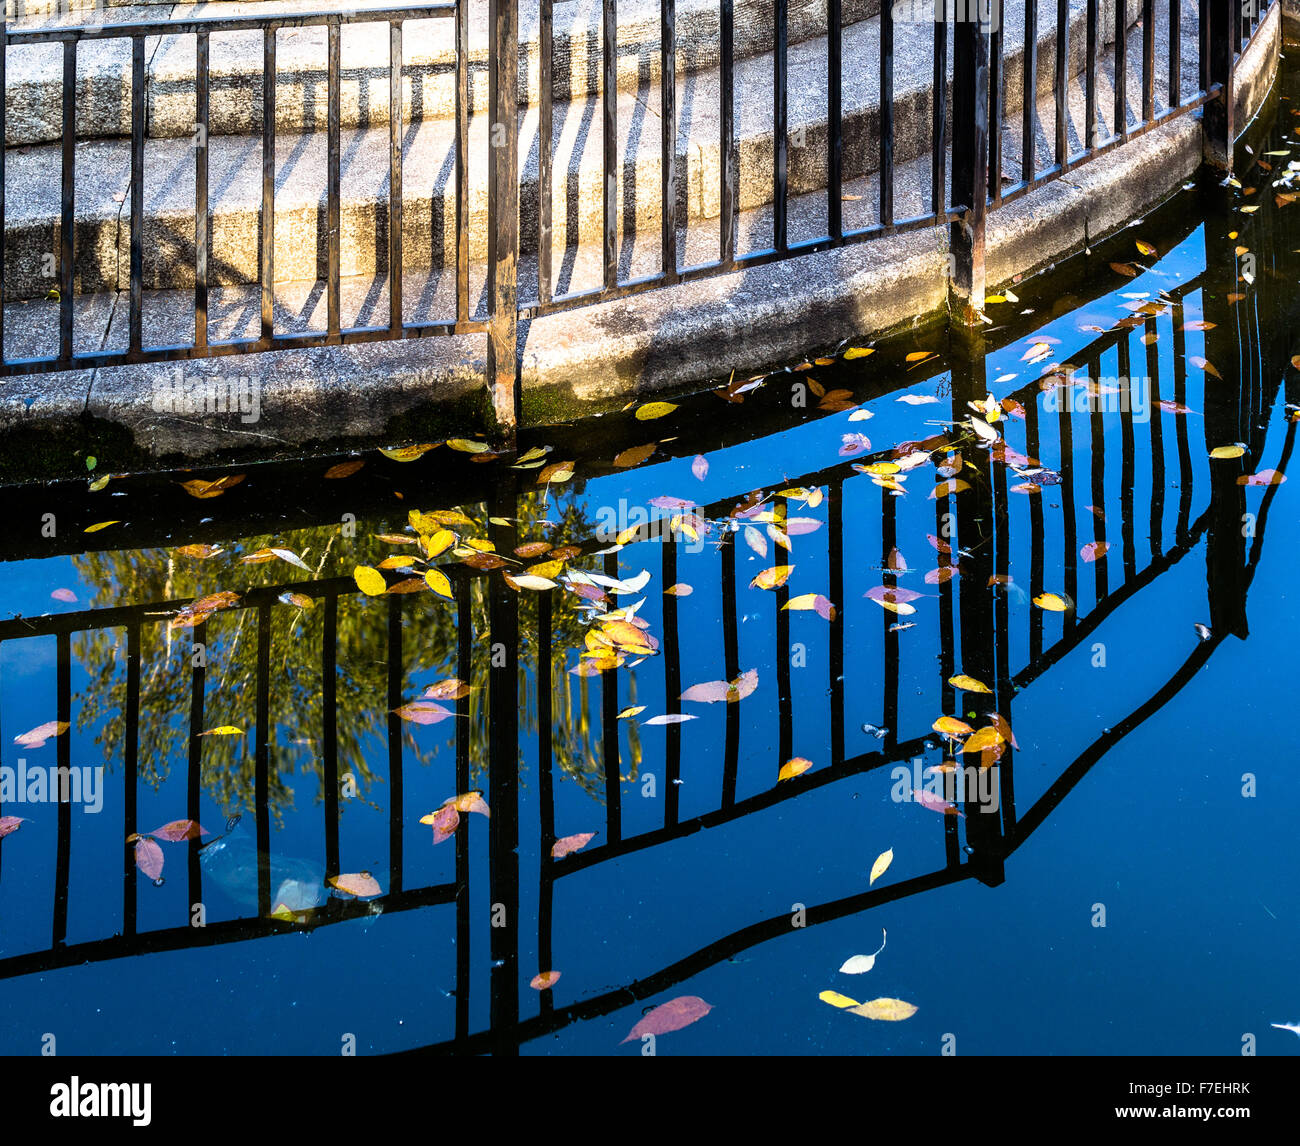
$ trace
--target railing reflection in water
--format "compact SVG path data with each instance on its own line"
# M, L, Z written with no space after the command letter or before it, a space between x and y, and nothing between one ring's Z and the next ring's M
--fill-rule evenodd
M1203 442L1187 416L1162 417L1157 403L1188 401L1185 334L1175 321L1171 377L1159 351L1154 313L1100 335L1073 358L1078 378L1130 380L1146 372L1148 422L1121 408L1118 482L1105 472L1115 421L1098 410L1085 417L1041 404L1037 381L1010 395L1023 407L1027 455L1056 461L1061 483L1025 497L1010 489L1007 469L983 451L965 451L977 471L967 492L935 497L935 535L948 536L962 572L938 583L938 629L933 654L939 703L915 729L900 695L903 655L895 613L880 610L880 664L845 663L849 599L861 596L845 569L846 504L877 505L875 486L841 462L778 484L825 492L827 594L839 609L829 623L824 700L820 712L799 715L825 730L824 766L778 785L775 771L796 752L787 585L771 592L777 699L770 784L747 792L742 766L743 704L727 704L715 796L704 811L682 812L682 726L664 730L662 821L637 829L624 813L620 772L620 674L602 674L597 728L605 820L597 842L557 860L549 857L557 837L554 740L558 710L537 704L537 824L521 822L519 713L521 666L533 668L537 697L555 699L567 649L555 646L556 590L537 594L535 630L521 622L519 596L501 580L452 564L455 672L471 681L475 643L508 651L488 668L486 744L476 744L468 697L457 700L454 743L456 791L474 786L471 754L486 748L490 902L503 905L507 926L490 928L491 1014L488 1029L471 1031L471 859L468 833L456 833L454 881L415 885L404 872L402 704L410 642L422 636L404 595L384 600L389 873L383 912L454 906L456 942L455 1033L425 1049L444 1051L512 1050L540 1035L654 995L731 955L788 930L786 916L753 922L646 976L560 1008L542 991L539 1014L520 1018L521 964L520 835L535 831L540 859L535 970L548 971L555 938L555 888L571 876L729 823L933 749L932 716L958 711L951 677L960 672L989 683L989 694L963 693L965 711L999 713L1013 725L1032 696L1019 696L1191 552L1205 542L1210 636L1120 720L1094 737L1027 808L1016 803L1014 748L997 761L997 811L936 818L945 862L935 870L806 909L810 926L968 878L998 885L1006 862L1105 752L1176 694L1229 634L1245 637L1245 601L1277 487L1264 490L1252 538L1240 528L1246 511L1243 464L1194 465L1213 446L1239 439L1262 469L1278 382L1257 366L1275 360L1284 331L1261 326L1261 309L1232 309L1204 273L1167 294L1175 306L1201 292L1208 361L1220 363L1228 381L1205 386ZM72 805L59 803L50 948L0 959L2 978L132 955L245 940L356 918L367 906L332 898L304 924L273 920L271 822L272 615L285 591L312 597L323 612L320 657L325 870L339 873L338 621L340 600L358 594L348 577L251 588L236 606L256 622L253 810L256 818L257 917L145 930L137 927L137 875L129 848L123 866L121 934L67 943ZM72 721L72 638L80 633L117 628L126 636L122 835L137 831L142 636L188 602L175 600L0 622L0 642L54 638L58 721ZM736 540L734 531L707 558L721 591L720 640L726 680L741 673ZM202 740L209 689L204 666L196 666L190 680L185 815L200 819ZM1006 580L1027 534L1030 598L1060 589L1077 605L1063 615L1027 608L1027 631L1013 632ZM663 596L661 664L668 714L696 669L684 671L681 605L673 595ZM959 421L987 391L985 347L973 340L952 353L951 418ZM880 744L866 752L848 749L845 713L858 707L846 694L860 679L879 680ZM488 505L497 552L515 549L518 487L504 480ZM900 501L882 487L878 495L880 569L886 587L898 583L888 560L899 541ZM1085 533L1076 508L1085 495L1097 509L1091 539L1109 546L1086 572L1077 557ZM678 583L676 545L660 544L656 553L663 587ZM188 903L202 900L198 845L187 845ZM1137 465L1149 457L1150 507L1139 505ZM726 518L746 490L702 509L708 519ZM1292 422L1273 467L1284 472L1295 440ZM58 766L70 767L70 736L58 740ZM473 601L477 593L488 625L475 627ZM205 643L207 622L199 622L193 640ZM617 560L608 554L604 572L617 575Z

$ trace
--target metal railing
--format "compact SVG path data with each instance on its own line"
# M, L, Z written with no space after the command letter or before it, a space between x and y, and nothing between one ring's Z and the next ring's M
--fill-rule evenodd
M883 2L879 10L877 219L864 227L845 226L845 178L868 170L868 157L847 151L843 101L844 35L841 0L826 0L825 233L797 241L790 237L789 0L775 0L772 36L772 243L753 250L739 251L740 177L736 123L735 0L720 0L718 258L688 265L680 263L682 174L678 161L676 0L662 1L659 53L660 270L620 279L618 249L620 174L631 160L618 152L617 0L602 0L601 282L594 288L557 293L553 263L554 133L554 0L539 0L538 194L535 298L521 300L519 40L519 0L490 0L488 250L487 319L480 320L470 298L470 224L467 191L470 133L468 21L463 1L349 12L257 15L13 30L3 27L6 47L62 44L61 168L57 258L58 350L52 357L0 358L0 376L318 346L487 331L488 380L498 423L509 435L518 418L518 323L577 307L921 228L947 225L953 258L951 289L958 313L972 321L984 298L983 244L985 214L1203 104L1210 147L1230 164L1232 68L1241 45L1248 43L1269 4L1254 5L1245 14L1230 0L1199 0L1199 88L1186 93L1182 79L1182 0L1169 0L1163 110L1157 110L1156 0L1142 2L1140 96L1130 107L1126 67L1112 67L1113 107L1104 134L1099 99L1103 7L1115 14L1112 59L1127 62L1129 29L1121 1L1086 0L1083 132L1071 139L1071 0L1058 0L1051 75L1053 114L1049 165L1039 168L1039 70L1039 0L1026 0L1021 74L1018 178L1005 177L1007 49L999 0L979 19L961 19L938 4L934 22L929 209L901 219L895 209L894 10ZM75 352L77 67L79 44L122 39L131 42L128 333L126 349ZM455 43L455 314L438 321L405 321L403 313L403 27L409 20L453 20ZM263 43L259 235L260 332L255 339L210 339L210 42L214 33L260 31ZM326 324L320 332L275 329L276 59L278 31L305 27L327 29ZM195 37L194 336L189 342L147 346L143 326L146 39L161 36ZM388 323L345 327L340 314L340 50L342 28L367 22L389 26ZM0 147L0 227L3 223L4 150ZM0 299L6 296L0 251Z

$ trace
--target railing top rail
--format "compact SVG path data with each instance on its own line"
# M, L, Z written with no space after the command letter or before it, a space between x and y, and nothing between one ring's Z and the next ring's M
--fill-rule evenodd
M148 36L247 31L346 24L395 22L455 16L457 3L437 3L342 11L288 12L260 15L218 16L123 22L114 24L49 27L14 30L3 24L6 44L15 46L45 43Z

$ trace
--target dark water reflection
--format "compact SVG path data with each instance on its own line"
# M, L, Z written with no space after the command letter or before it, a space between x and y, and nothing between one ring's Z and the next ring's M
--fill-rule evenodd
M1288 485L1251 475L1286 474L1295 440L1297 230L1258 169L1256 192L1203 186L1093 254L1095 274L1029 285L980 336L950 344L925 333L854 360L776 374L735 402L705 393L662 418L545 435L546 463L574 459L574 479L538 486L538 472L441 448L406 464L370 452L356 475L322 480L333 462L255 468L223 496L196 502L167 479L114 479L106 488L7 495L12 532L0 645L4 766L105 768L100 812L6 795L0 813L27 819L0 847L0 1048L25 1054L54 1030L64 1052L333 1053L352 1035L361 1051L610 1053L651 1003L698 994L715 1010L659 1044L660 1053L937 1053L953 1037L966 1052L1235 1053L1250 1032L1264 1053L1295 1053L1290 1034L1269 1029L1300 1008L1282 957L1300 937L1293 891L1298 870L1269 728L1288 718L1285 660L1298 617L1285 592L1300 536ZM446 526L507 556L529 541L576 548L563 570L647 583L602 607L639 606L650 640L601 624L573 588L512 590L499 571L440 555L449 593L362 594L352 570L417 550L375 537L404 531L409 510L463 512ZM1014 731L967 773L937 773L961 817L901 799L950 757L932 723L941 715ZM186 818L210 831L203 841L165 843L162 885L139 873L127 836ZM907 998L921 1009L904 1023L874 1023L827 1008L822 992ZM467 682L436 724L405 722L395 711L438 681ZM492 815L462 810L454 836L432 846L424 816L477 789ZM687 687L757 672L757 686L730 704L678 700ZM174 625L177 609L219 590L240 595L191 626ZM328 878L366 871L379 882L378 897L331 893ZM666 529L665 497L696 509L698 537ZM885 927L889 944L867 977L837 972L847 956L877 950ZM658 523L613 553L608 536L643 511ZM72 726L37 748L13 737L49 719ZM310 569L238 559L271 546L301 557ZM656 441L655 456L631 468L611 464L623 450ZM759 571L790 563L790 579L770 590L750 585ZM969 418L993 395L992 447ZM552 859L557 838L595 833L582 849ZM53 539L28 526L49 512L61 524ZM874 884L866 873L887 848L894 862ZM795 756L813 765L791 780L776 777ZM175 551L198 543L225 549L204 559ZM562 977L540 993L529 980L552 969ZM988 685L987 694L954 686L958 673ZM1237 442L1243 456L1211 459L1210 450ZM834 616L795 605L827 597Z

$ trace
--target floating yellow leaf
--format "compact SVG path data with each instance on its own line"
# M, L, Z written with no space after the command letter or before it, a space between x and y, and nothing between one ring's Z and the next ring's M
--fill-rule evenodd
M851 1008L859 1006L858 1002L838 992L831 990L827 990L820 993L818 997L822 1001L841 1009Z
M200 735L217 735L221 736L236 735L244 735L243 730L235 726L225 725L201 732Z
M1209 457L1213 459L1232 459L1241 457L1246 453L1245 448L1241 443L1228 446L1222 446L1216 447L1210 451Z
M959 689L970 692L991 694L992 690L980 680L964 674L959 674L949 678L948 683Z
M483 453L488 451L489 447L487 443L458 438L456 439L450 439L445 443L449 448L460 452L475 453Z
M354 568L354 579L359 589L368 596L383 595L386 591L387 585L382 573L371 567L363 565L359 565Z
M638 408L635 413L636 418L643 421L656 419L668 415L677 409L676 405L662 401L647 403Z
M896 998L882 997L849 1008L852 1013L874 1020L885 1021L901 1021L909 1018L917 1012L918 1008L914 1005Z
M653 442L642 446L631 447L618 454L614 459L614 466L621 468L635 467L646 461L657 450L657 443Z
M365 465L364 459L357 459L336 464L330 468L324 473L323 478L332 480L344 478L356 472Z
M634 716L645 710L646 706L641 705L639 706L633 706L625 708L617 714L617 719L626 719Z
M1136 240L1136 248L1143 254L1152 257L1159 257L1157 248L1151 244L1142 240Z
M871 869L869 881L869 886L875 882L888 868L892 862L893 858L893 852L891 848L877 857Z
M938 718L931 726L934 730L946 736L952 737L969 736L974 730L972 726L954 717L945 715Z
M1068 608L1066 601L1054 593L1046 592L1033 598L1034 604L1045 610L1057 612L1065 612Z
M436 447L436 442L395 448L383 448L379 451L386 457L399 462L408 462L417 459Z
M788 761L779 771L778 782L791 779L803 773L812 767L812 762L806 759L796 757Z
M456 541L456 536L452 531L445 529L440 529L428 537L421 536L421 544L427 557L433 558L441 554L451 547Z
M85 528L83 532L87 533L91 533L99 531L113 524L120 524L121 520L112 520L98 523Z
M437 569L427 569L424 575L426 582L435 593L448 599L452 599L452 592L450 582L446 575Z
M847 360L862 358L874 353L874 348L850 347L844 351L842 357Z
M978 753L990 748L995 748L1003 743L1003 737L996 727L983 727L966 740L961 750L966 753Z
M758 573L750 583L750 587L755 587L769 590L779 587L785 583L793 570L794 565L786 565L769 568Z

